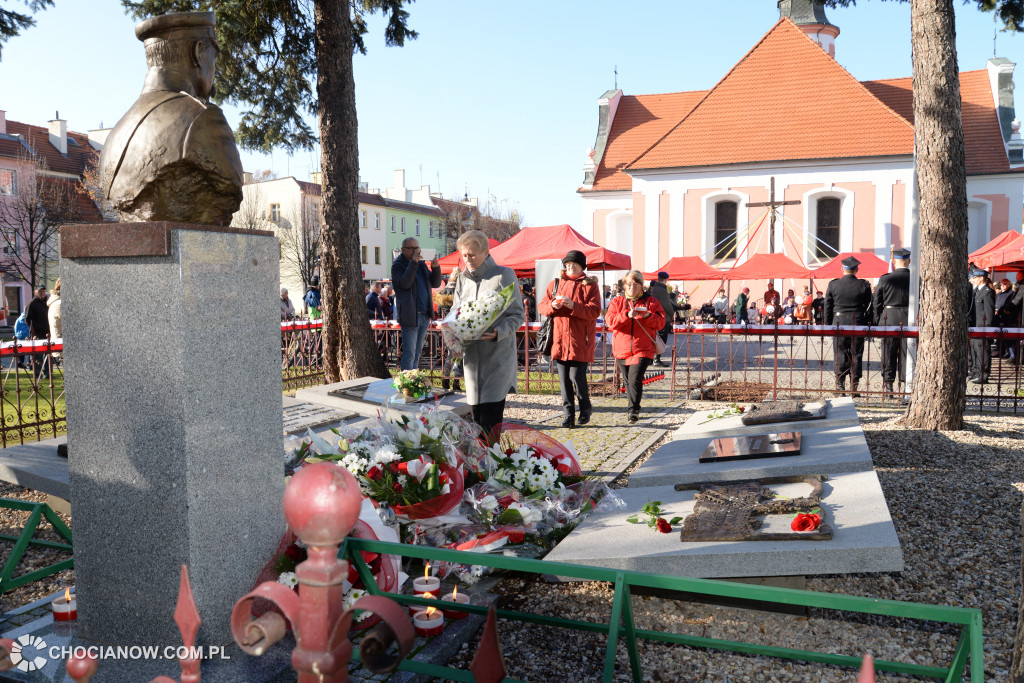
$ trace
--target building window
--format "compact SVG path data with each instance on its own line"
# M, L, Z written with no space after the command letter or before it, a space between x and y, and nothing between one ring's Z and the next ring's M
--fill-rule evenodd
M279 223L281 219L281 208L280 204L274 203L270 205L270 220L275 223Z
M434 223L435 222L431 221L429 222L428 233L429 237L434 237Z
M0 195L13 195L15 191L15 171L8 169L0 169Z
M415 234L416 236L420 236L420 219L416 218L418 219L415 219Z
M361 262L364 266L368 263L368 247L364 245L365 246L361 246Z
M367 228L367 211L360 211L360 228Z
M381 223L380 219L381 217L380 213L375 212L374 217L374 227L377 231L381 229Z
M8 228L3 230L2 238L0 238L0 242L2 242L2 254L8 256L18 254L20 251L20 242L19 233L13 229Z
M817 200L816 238L813 252L817 259L831 259L840 252L840 213L841 203L840 198L828 197Z
M406 232L406 219L403 215L403 217L401 217L401 234L405 234Z
M374 250L375 265L381 265L381 248L375 245Z
M397 217L393 216L391 217L390 230L393 233L397 232L396 231L396 218Z
M719 259L735 258L737 242L737 217L738 203L734 201L720 201L715 204L715 245L714 258Z

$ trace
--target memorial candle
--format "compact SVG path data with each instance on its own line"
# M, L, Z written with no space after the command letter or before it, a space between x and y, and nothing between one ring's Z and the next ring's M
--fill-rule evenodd
M438 636L443 632L444 617L441 611L429 606L426 610L416 613L413 618L415 632L417 636L427 637Z
M424 576L414 579L413 584L414 593L419 596L429 592L437 595L440 587L440 580L438 577L430 576L430 565L428 562L425 567Z
M68 621L77 619L77 601L70 593L70 588L66 588L64 597L54 599L51 604L53 612L53 617L55 621Z
M459 594L457 590L457 586L454 586L452 592L443 596L442 600L448 602L456 602L460 604L470 604L470 596L464 593ZM443 613L446 618L454 620L465 618L467 616L467 612L448 609L443 609Z

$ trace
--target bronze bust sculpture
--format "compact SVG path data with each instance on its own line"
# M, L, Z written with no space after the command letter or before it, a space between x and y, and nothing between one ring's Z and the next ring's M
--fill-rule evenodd
M110 132L99 160L104 193L123 221L169 221L228 226L242 199L242 168L234 137L221 109L207 101L213 89L217 48L214 30L215 21L213 12L191 12L155 16L138 23L135 33L145 46L148 71L141 95Z

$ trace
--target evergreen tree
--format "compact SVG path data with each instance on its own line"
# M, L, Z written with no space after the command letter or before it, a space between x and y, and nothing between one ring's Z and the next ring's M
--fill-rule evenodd
M358 139L352 59L355 51L365 54L366 16L380 11L388 18L385 35L387 45L399 46L418 35L408 28L404 0L191 0L121 0L124 6L135 19L172 12L208 10L215 11L220 52L215 90L219 100L249 106L235 132L241 147L252 150L311 148L318 137L303 118L308 113L318 116L323 171L322 212L323 228L320 234L320 277L324 319L324 353L326 377L331 382L363 376L388 376L365 314L359 250L358 217Z
M49 6L53 6L53 0L22 0L22 4L26 5L30 14L26 14L9 9L0 7L0 58L2 58L2 46L7 40L18 35L24 30L36 24L31 15Z

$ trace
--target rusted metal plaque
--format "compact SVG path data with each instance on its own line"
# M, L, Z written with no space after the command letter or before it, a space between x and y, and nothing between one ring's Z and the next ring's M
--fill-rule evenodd
M826 510L820 505L823 475L802 476L779 477L732 482L713 482L675 485L677 491L696 490L694 511L682 522L681 542L712 541L746 541L831 540L833 533L826 521ZM817 530L804 532L791 531L783 532L758 531L763 523L761 518L767 515L787 515L809 511L819 508L822 521ZM799 498L779 498L770 486L782 483L805 483L811 486L810 495Z
M755 425L818 419L823 419L827 417L828 403L823 400L818 402L808 403L796 400L781 401L761 403L750 406L740 419L743 425Z

